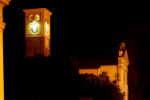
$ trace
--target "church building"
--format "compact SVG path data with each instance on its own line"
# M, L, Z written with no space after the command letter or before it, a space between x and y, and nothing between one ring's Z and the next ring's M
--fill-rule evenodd
M95 59L91 58L93 59L84 59L79 62L79 74L93 74L97 76L103 72L107 72L107 76L108 75L111 82L117 81L116 82L117 84L120 88L122 93L126 93L125 94L124 100L128 100L128 68L129 62L128 55L127 51L126 44L125 42L121 43L120 42L120 46L118 58L117 56L116 59L112 58Z
M50 17L52 14L50 11L45 8L38 8L34 9L26 9L24 10L25 14L25 28L26 46L26 57L34 57L38 55L46 56L50 56L50 26L51 20L50 22ZM93 74L97 76L103 72L107 72L107 76L108 75L111 82L114 82L115 80L116 84L120 87L122 93L125 93L125 97L124 100L128 100L128 67L129 63L127 50L125 41L124 43L123 41L121 44L120 42L120 47L118 57L117 57L114 59L110 58L96 59L85 59L81 61L79 61L79 74Z

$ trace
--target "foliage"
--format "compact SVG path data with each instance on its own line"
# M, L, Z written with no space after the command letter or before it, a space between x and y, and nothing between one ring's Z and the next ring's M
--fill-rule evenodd
M124 95L120 93L120 89L116 86L116 84L110 82L106 72L104 72L98 76L93 75L91 74L79 75L78 70L78 64L76 60L70 57L68 58L52 58L50 57L46 58L39 56L33 59L31 58L26 59L24 64L21 66L25 69L21 71L24 72L24 80L26 81L23 81L24 85L25 86L30 89L27 91L33 90L32 97L37 98L40 100L43 100L43 97L48 98L49 96L54 97L55 97L55 100L65 99L66 100L78 100L78 97L92 97L96 100L122 100ZM27 95L29 94L25 94L23 95ZM22 79L22 77L19 78Z
M123 95L120 91L120 88L115 84L110 82L106 72L104 72L98 76L96 76L92 74L79 75L79 88L80 86L79 91L80 91L79 96L82 97L93 97L94 99L95 100L123 100L124 94Z

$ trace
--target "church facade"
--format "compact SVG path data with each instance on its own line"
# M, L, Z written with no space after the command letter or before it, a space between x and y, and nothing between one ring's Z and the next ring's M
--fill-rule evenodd
M107 76L108 75L111 82L117 81L116 82L116 83L120 88L122 93L126 93L125 94L124 100L128 100L128 68L129 62L128 55L125 42L124 42L120 44L119 54L117 58L117 59L108 58L100 59L87 59L80 62L79 67L79 74L93 74L97 76L103 72L107 72Z

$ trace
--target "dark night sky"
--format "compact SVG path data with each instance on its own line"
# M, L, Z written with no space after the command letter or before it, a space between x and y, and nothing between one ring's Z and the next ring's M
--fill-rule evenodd
M73 55L82 56L80 55L87 56L85 55L92 56L112 55L113 47L116 47L122 38L124 38L124 32L126 33L128 30L130 23L134 24L136 19L131 15L129 14L133 12L128 12L124 11L127 9L119 9L114 5L99 6L93 7L89 5L90 3L85 4L80 2L69 2L71 3L63 2L58 2L62 5L58 5L58 3L50 0L13 0L8 8L7 6L6 9L6 13L4 13L5 19L6 24L7 22L6 31L7 31L5 35L8 38L5 38L5 43L11 46L7 48L12 49L23 54L24 54L24 20L24 14L22 10L22 9L37 8L43 7L47 8L51 11L53 12L52 21L52 47L53 53L60 55ZM20 45L19 49L18 45ZM12 50L9 51L12 52Z
M128 49L130 60L131 66L138 67L135 65L141 66L135 61L139 61L142 59L149 59L148 54L149 56L150 33L150 18L149 11L150 7L145 5L127 4L123 2L119 4L114 2L109 4L107 3L92 2L88 2L74 1L70 2L50 0L12 0L9 6L5 7L4 12L4 20L7 24L4 33L4 45L5 65L6 67L10 65L15 61L20 61L20 58L23 58L25 54L24 17L23 9L36 8L48 8L53 14L52 19L52 25L51 29L52 31L51 36L52 42L51 46L53 55L70 55L78 57L111 57L116 54L120 41L124 39L128 41ZM140 72L142 73L144 72L143 67L140 67ZM10 67L7 72L13 68ZM145 74L140 74L143 75ZM133 83L135 82L130 82Z
M21 53L24 54L24 14L22 9L37 8L44 7L48 9L53 12L52 21L52 49L54 54L63 55L73 55L82 56L80 55L87 56L85 55L92 56L107 56L111 55L114 51L113 49L117 47L120 40L124 39L124 37L127 41L130 36L135 36L134 32L130 35L131 30L135 31L136 27L140 25L144 21L150 21L148 16L147 11L131 6L133 5L127 6L126 4L122 5L114 4L96 4L96 2L85 2L87 3L77 1L75 2L59 2L59 5L57 2L49 0L13 0L10 4L10 6L5 8L6 12L4 13L5 19L4 19L7 24L6 28L5 41L9 48ZM20 46L18 49L18 44ZM10 44L10 48L9 47Z
M87 3L77 1L75 2L59 2L59 5L57 2L49 0L13 0L10 4L10 6L5 8L6 12L4 14L5 18L4 20L7 24L6 29L5 40L5 44L7 44L6 49L8 45L8 49L12 53L13 49L21 54L24 54L24 27L24 14L22 10L22 9L37 8L43 7L47 8L53 13L52 20L52 38L51 36L52 42L52 49L54 54L61 55L91 56L108 56L112 55L115 51L114 52L114 48L117 48L119 42L123 39L129 40L127 39L131 36L130 34L131 30L135 28L140 21L147 21L148 17L146 14L147 12L140 11L140 9L137 9L133 7L128 6L124 4L119 6L116 4L112 5L112 4L97 5L93 5L97 3L91 2L85 2ZM135 36L134 32L133 34L132 32L132 36ZM19 44L19 49L18 47Z

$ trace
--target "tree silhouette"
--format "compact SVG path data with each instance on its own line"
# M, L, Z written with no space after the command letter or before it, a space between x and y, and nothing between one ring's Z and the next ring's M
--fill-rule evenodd
M115 84L111 82L110 83L109 77L108 77L106 72L104 72L98 76L96 76L92 74L79 75L79 97L93 97L94 100L123 100L124 96L123 92L122 94L119 87Z

